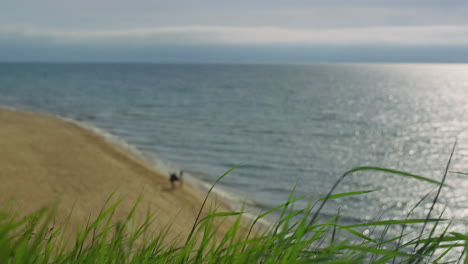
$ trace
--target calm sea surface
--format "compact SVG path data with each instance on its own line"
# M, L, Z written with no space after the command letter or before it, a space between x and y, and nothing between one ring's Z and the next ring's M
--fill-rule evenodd
M460 139L449 170L468 172L467 160L468 150L467 139L468 65L444 64L334 64L312 65L157 65L55 64L0 64L0 104L5 106L49 113L81 121L114 135L140 150L147 159L163 172L184 168L193 178L210 184L227 170L239 163L244 164L221 182L223 192L255 202L259 207L270 208L283 203L297 182L297 195L309 194L317 199L324 196L341 174L357 166L378 166L401 170L439 180L442 178L455 138ZM384 212L384 218L402 217L435 186L399 176L374 172L360 172L347 177L336 192L380 189L373 193L330 201L323 214L334 214L339 207L349 221L372 219ZM447 215L459 218L468 217L468 176L450 173L447 180L449 184L442 192L435 216L448 204ZM434 195L430 195L413 215L420 218L428 209ZM306 200L297 206L307 205Z

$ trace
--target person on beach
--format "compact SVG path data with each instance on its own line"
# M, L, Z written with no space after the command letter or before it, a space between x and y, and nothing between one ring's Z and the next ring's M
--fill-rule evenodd
M172 188L173 190L175 187L175 182L178 181L179 181L181 187L183 183L182 179L183 175L183 171L180 171L179 174L179 176L174 172L170 174L170 180Z

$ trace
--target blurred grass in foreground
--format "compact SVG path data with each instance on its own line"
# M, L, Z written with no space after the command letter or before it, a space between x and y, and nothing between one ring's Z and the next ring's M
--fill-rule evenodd
M339 199L375 191L371 190L334 194L335 187L348 175L358 171L369 170L380 171L431 183L436 186L437 194L432 205L437 203L438 195L444 184L449 165L441 182L404 172L376 167L359 167L344 173L325 197L309 203L308 208L294 209L294 202L306 197L295 197L293 189L289 198L285 203L256 217L246 229L241 220L243 212L219 212L212 210L206 217L201 218L202 208L206 206L206 198L193 225L191 233L185 238L168 243L164 242L170 226L157 234L149 229L157 214L150 214L142 224L136 225L133 215L139 201L124 221L113 221L113 215L119 203L107 205L94 220L89 222L78 231L72 241L64 235L67 225L53 226L52 221L54 214L53 209L43 209L22 219L16 219L13 214L6 210L0 211L0 263L182 263L376 263L398 263L459 262L464 261L468 246L468 235L449 231L452 222L437 217L433 218L430 211L424 219L407 218L375 221L350 225L340 224L340 212L329 219L321 218L320 212L329 199ZM227 233L221 236L217 233L219 222L214 220L225 217L237 217ZM279 212L280 218L268 228L257 228L258 221L274 212ZM419 234L405 232L405 226L418 225ZM205 196L209 196L214 186L235 168L233 168L220 177ZM388 230L397 230L400 236L389 237ZM374 229L368 234L363 232L364 228Z

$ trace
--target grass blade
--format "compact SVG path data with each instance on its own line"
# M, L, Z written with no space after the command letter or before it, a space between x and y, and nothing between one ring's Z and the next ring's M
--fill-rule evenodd
M318 201L321 201L335 199L340 198L357 195L374 192L378 190L364 190L366 191L361 191L349 192L336 194L324 197L319 199Z

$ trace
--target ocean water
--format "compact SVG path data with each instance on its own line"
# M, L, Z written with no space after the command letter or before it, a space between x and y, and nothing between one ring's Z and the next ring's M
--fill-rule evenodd
M305 65L202 65L102 64L0 64L0 105L21 109L43 112L77 120L111 134L137 149L158 169L166 173L181 168L199 182L211 184L222 174L236 164L243 164L220 183L221 193L228 193L263 208L271 208L285 202L292 188L297 185L297 194L318 198L325 196L338 178L346 171L359 166L378 166L405 171L438 180L442 179L454 142L459 139L449 170L468 172L467 160L468 150L467 139L468 65L456 64L327 64ZM339 186L336 192L367 190L379 190L372 193L329 202L323 211L323 215L334 215L339 208L349 222L373 219L381 214L387 219L402 218L434 185L394 175L376 172L358 172L347 177ZM448 185L443 191L434 212L435 217L448 205L445 215L459 219L468 217L468 180L466 175L449 173L447 179ZM414 213L413 217L423 217L432 203L433 192ZM299 201L297 207L305 206L309 200Z

